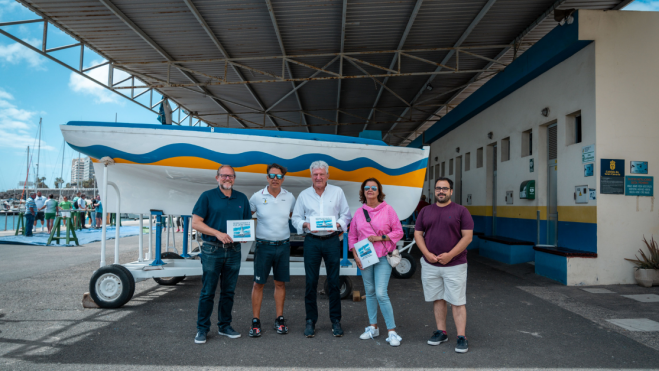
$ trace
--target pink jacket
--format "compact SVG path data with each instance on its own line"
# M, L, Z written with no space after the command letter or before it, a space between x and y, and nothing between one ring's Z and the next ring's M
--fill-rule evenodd
M384 201L374 209L365 204L356 211L351 223L348 238L349 248L351 251L356 243L371 236L381 236L385 233L391 241L379 241L374 243L374 247L377 255L380 258L391 252L396 248L396 244L404 235L401 224L394 209ZM366 220L364 214L363 209L367 210L371 220L370 225Z

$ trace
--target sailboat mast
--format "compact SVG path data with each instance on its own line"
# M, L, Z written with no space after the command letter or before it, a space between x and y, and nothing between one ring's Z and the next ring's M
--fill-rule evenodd
M39 133L38 150L38 154L36 168L36 174L35 191L39 190L38 189L39 181L39 172L40 152L41 135L42 125L42 118L40 118L39 125Z
M63 141L62 160L60 176L60 180L62 183L60 183L59 190L60 188L59 196L59 200L61 200L62 191L63 183L63 170L65 153L66 147L64 138Z

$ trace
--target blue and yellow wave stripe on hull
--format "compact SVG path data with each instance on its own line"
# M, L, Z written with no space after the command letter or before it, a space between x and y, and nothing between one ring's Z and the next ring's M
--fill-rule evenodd
M376 177L382 184L421 188L424 182L427 159L423 159L399 168L387 168L370 159L362 157L346 161L338 160L331 156L324 154L306 154L290 159L286 159L262 152L253 151L236 154L219 153L199 146L188 144L175 144L167 145L145 154L134 154L99 145L80 147L68 144L73 148L94 158L100 158L104 156L112 157L116 163L176 167L215 170L222 164L230 164L239 172L262 174L266 172L267 164L275 162L287 167L289 176L302 177L310 177L308 166L314 161L323 160L329 164L333 180L359 182L371 177Z

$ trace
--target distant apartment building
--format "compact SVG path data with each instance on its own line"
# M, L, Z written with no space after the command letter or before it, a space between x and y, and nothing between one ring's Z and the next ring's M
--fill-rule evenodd
M84 157L86 158L74 159L72 160L71 177L71 184L73 185L79 182L82 182L94 178L94 171L91 159L88 157Z

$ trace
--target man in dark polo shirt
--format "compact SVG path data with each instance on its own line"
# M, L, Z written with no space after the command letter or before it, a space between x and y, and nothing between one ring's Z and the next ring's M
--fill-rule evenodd
M218 169L216 179L219 186L215 188L202 193L193 210L192 227L201 233L203 242L200 255L202 264L202 289L199 297L196 343L205 343L210 327L210 318L213 310L215 293L220 280L221 290L218 308L218 333L229 338L237 338L241 335L231 327L233 301L241 262L241 250L240 243L235 243L227 233L227 220L251 220L251 212L248 198L242 193L232 189L235 181L236 175L234 169L228 165L223 165Z
M435 191L436 203L422 208L418 216L415 227L415 240L423 255L421 260L424 295L427 302L433 302L434 312L437 328L428 342L429 345L438 345L448 340L446 329L447 302L451 303L453 316L458 336L455 352L466 353L468 349L468 343L466 337L466 293L467 271L467 255L466 248L472 240L474 224L469 211L463 206L451 202L451 197L453 193L453 181L447 178L438 178L435 184Z

